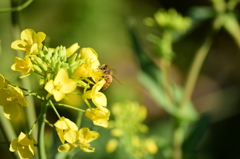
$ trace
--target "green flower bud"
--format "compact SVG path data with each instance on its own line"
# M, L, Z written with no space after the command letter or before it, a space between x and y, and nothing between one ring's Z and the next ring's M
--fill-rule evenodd
M42 72L41 68L37 65L34 64L32 67L33 70L40 74L42 74Z

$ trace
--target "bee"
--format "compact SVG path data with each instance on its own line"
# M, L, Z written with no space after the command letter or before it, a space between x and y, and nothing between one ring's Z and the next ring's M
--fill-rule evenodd
M103 85L102 90L104 90L108 88L112 82L112 81L114 77L112 71L109 67L109 66L105 64L101 64L103 65L99 66L99 68L102 72L104 74L103 77L105 79L106 83Z

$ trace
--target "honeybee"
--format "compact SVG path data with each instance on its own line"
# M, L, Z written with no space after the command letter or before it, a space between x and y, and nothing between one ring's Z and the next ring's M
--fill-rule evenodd
M103 77L105 79L106 83L103 85L102 90L104 90L108 88L112 82L112 81L114 77L112 71L109 67L109 66L105 64L101 64L103 65L99 66L99 68L103 73L104 74Z

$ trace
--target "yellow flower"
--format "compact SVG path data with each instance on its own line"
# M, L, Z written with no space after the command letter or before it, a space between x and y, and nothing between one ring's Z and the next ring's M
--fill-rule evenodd
M101 71L100 72L98 68L100 65L100 63L98 59L98 55L94 49L90 48L82 48L80 51L80 59L83 59L84 61L84 62L77 70L74 75L76 78L83 77L83 78L90 77L96 82L98 79L99 81L99 77L103 75Z
M64 144L66 140L69 143L73 143L77 141L78 137L78 128L75 123L68 119L64 117L61 117L54 125L56 128L56 130L60 139L63 144Z
M86 152L93 152L94 150L94 148L90 147L90 142L96 139L100 136L98 132L92 131L91 131L87 128L81 128L78 132L78 129L75 123L74 123L68 119L63 117L61 117L54 125L56 128L56 130L60 139L62 143L63 144L59 146L58 149L59 152L67 152L73 150L78 146L80 146L81 149Z
M36 142L33 137L29 136L28 135L23 133L22 131L19 136L11 142L9 150L12 152L13 152L17 151L21 159L28 159L32 157L34 155L35 151L34 144L36 144Z
M68 48L67 47L66 53L67 51L67 57L69 57L79 49L81 47L77 44L79 43L75 43L72 45Z
M11 119L16 118L20 112L22 106L26 107L28 104L25 98L21 89L17 87L11 86L13 85L8 85L7 88L3 89L0 90L0 95L1 93L0 100L0 106L1 104L4 108L4 114L6 118Z
M90 144L89 143L98 138L101 135L98 132L94 131L90 131L89 128L81 128L79 131L79 142L78 140L77 145L79 145L82 150L86 152L94 152L95 148L90 147Z
M25 56L25 60L21 59L22 58L16 57L14 58L14 62L15 62L11 67L12 70L21 72L23 74L28 74L31 70L32 66L32 62L31 62L30 58Z
M96 125L101 126L106 128L107 126L108 128L108 122L110 114L110 112L107 108L103 107L100 107L96 108L90 108L86 110L85 116L92 120L94 125Z
M43 45L42 44L46 36L45 33L41 32L36 33L34 30L30 29L26 29L21 32L21 40L17 40L12 43L11 46L13 49L21 51L25 51L27 55L30 54L37 54L39 50L41 50Z
M53 82L53 80L48 81L45 86L45 90L47 90L49 94L47 96L48 99L51 95L53 95L55 100L58 101L62 100L65 96L66 93L69 93L75 90L77 86L77 82L75 80L71 79L68 78L68 73L65 69L61 68L58 72Z
M99 92L103 86L106 82L103 78L102 80L95 84L92 88L92 90L86 91L83 96L83 98L86 102L86 99L92 99L92 101L97 107L106 106L107 104L107 99L105 95L101 92Z

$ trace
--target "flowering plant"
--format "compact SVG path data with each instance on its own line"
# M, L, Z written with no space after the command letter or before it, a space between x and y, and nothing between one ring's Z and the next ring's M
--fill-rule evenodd
M107 104L107 97L101 92L102 86L106 83L103 72L99 69L100 63L96 51L91 48L82 48L79 53L75 52L81 47L76 43L68 48L61 46L54 48L47 48L43 43L46 37L46 33L40 32L36 33L33 29L26 29L21 32L21 40L14 41L11 46L13 49L25 52L24 58L16 57L14 59L14 63L11 68L13 71L17 71L23 74L22 78L26 77L34 73L40 76L39 83L44 93L34 92L22 87L13 85L5 79L4 75L0 74L0 104L3 108L5 117L9 119L13 119L18 117L24 107L33 107L33 105L29 105L24 95L30 95L34 96L42 102L41 112L37 114L38 117L27 133L21 132L18 138L14 139L10 145L10 151L17 151L21 159L22 158L29 158L35 155L35 146L38 146L39 155L41 159L46 158L46 153L44 149L44 128L46 123L55 129L62 144L58 148L58 152L67 152L72 150L79 146L84 152L94 152L94 148L90 146L90 142L98 138L100 134L85 127L79 129L77 124L65 117L60 115L58 111L58 106L76 110L81 113L85 113L86 117L92 120L94 125L105 127L108 127L108 120L111 112L106 108ZM60 102L65 98L67 94L73 94L81 96L89 108L85 110L62 103ZM47 109L51 106L59 119L52 125L47 119ZM37 122L39 125L38 134L38 138L36 141L31 135L36 126ZM24 90L29 94L23 94ZM82 92L77 94L76 90ZM92 105L88 100L92 100Z

